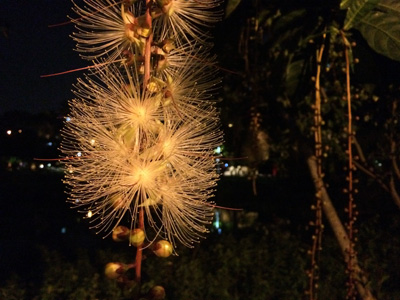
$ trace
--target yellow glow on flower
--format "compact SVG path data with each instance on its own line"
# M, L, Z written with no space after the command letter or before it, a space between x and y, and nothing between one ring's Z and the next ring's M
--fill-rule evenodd
M136 116L132 116L132 120L137 120L138 122L138 123L142 124L151 118L147 112L145 107L141 106L138 106L136 109L135 114L136 112Z
M144 187L148 186L151 181L151 171L148 169L150 168L146 168L142 169L134 170L131 179L131 183L132 185L136 185L136 184Z
M170 139L166 139L163 144L162 147L163 154L165 157L169 157L173 152L174 148L174 144L172 140Z

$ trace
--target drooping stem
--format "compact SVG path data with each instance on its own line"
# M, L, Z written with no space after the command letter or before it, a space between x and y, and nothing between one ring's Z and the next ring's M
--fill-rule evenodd
M350 44L343 32L341 33L345 47L344 49L346 66L346 91L347 109L348 121L347 130L348 146L347 150L348 162L348 176L347 174L348 186L347 190L348 196L348 204L347 208L348 220L347 228L349 240L348 250L349 254L349 259L347 263L347 268L349 273L348 288L346 299L355 299L355 273L353 269L353 260L356 254L354 247L355 242L354 229L354 225L356 218L356 214L354 201L353 172L354 166L353 161L352 146L353 138L352 119L350 75L350 65L349 52Z
M315 212L314 233L312 237L312 247L310 252L311 258L311 269L309 272L309 289L308 291L310 300L317 300L317 293L316 291L318 286L317 282L318 278L318 254L321 248L323 227L322 220L322 206L321 191L317 189L316 194L316 200L314 208ZM317 167L316 169L318 178L322 178L322 135L321 96L320 78L321 72L321 64L325 46L325 34L324 39L317 53L317 70L315 80L315 92L314 115L314 129L315 155L317 162Z

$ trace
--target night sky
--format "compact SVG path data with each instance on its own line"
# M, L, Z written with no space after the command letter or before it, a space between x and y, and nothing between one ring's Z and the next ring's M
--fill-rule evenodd
M90 63L80 59L78 53L74 49L75 44L69 36L73 32L74 28L72 24L51 28L47 26L66 21L68 14L72 14L70 0L37 0L33 1L23 0L0 0L0 115L7 111L21 110L36 113L44 111L57 111L66 106L67 102L73 95L70 90L77 77L81 76L81 72L41 79L40 75L55 73L88 65Z

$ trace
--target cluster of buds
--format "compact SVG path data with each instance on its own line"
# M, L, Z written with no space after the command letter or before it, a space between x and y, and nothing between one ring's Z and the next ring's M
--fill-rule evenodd
M86 6L80 7L74 3L73 9L80 17L72 20L76 25L77 31L72 36L82 57L95 62L92 72L79 80L74 89L76 98L70 101L70 112L62 132L63 138L61 150L65 157L66 171L64 180L68 187L69 201L83 211L97 230L112 233L114 240L129 240L131 245L141 247L143 243L149 244L157 256L167 257L173 252L177 241L190 248L208 231L207 227L212 221L214 204L210 201L218 178L215 168L215 150L222 142L222 134L219 128L219 115L215 105L215 91L219 81L215 76L215 58L209 55L210 45L206 28L221 17L218 7L222 0L84 0ZM132 225L128 228L119 225L122 221ZM120 267L111 272L117 273L126 269Z
M130 269L134 268L134 265L130 265L117 262L109 262L105 267L104 273L107 278L111 280L115 280L121 287L133 287L137 284L134 280L130 279L127 274ZM155 285L146 292L140 299L147 300L161 300L165 299L166 295L164 287L159 285Z
M146 244L145 239L145 233L141 228L130 229L127 227L119 225L120 226L115 227L112 233L112 237L115 242L121 242L128 241L133 246L139 248L141 250L145 249L159 257L166 258L170 256L173 252L173 247L169 241L165 240L158 240L150 244ZM121 288L135 288L138 284L137 278L132 278L129 271L136 268L138 262L136 261L135 263L129 264L118 262L110 262L106 264L104 273L108 279L116 281ZM149 290L144 292L139 289L139 293L143 296L139 299L154 300L161 300L165 298L165 290L161 285L156 285ZM143 259L141 255L141 259Z
M145 233L143 229L137 228L132 229L132 230L127 227L119 225L119 226L115 227L112 233L112 239L117 242L129 241L130 245L137 247L146 247L149 245L145 245ZM165 258L170 256L173 252L173 248L170 242L166 240L158 240L151 244L149 248L156 256Z

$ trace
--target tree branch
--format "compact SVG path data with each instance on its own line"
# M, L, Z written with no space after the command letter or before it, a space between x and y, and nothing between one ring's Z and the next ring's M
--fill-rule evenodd
M317 162L315 156L309 156L307 162L311 176L314 182L315 189L321 193L323 211L335 235L340 247L346 263L352 263L351 271L354 272L354 277L356 281L356 287L360 297L364 300L377 300L372 294L367 285L368 280L362 270L358 263L357 258L353 252L353 256L349 256L350 240L346 231L340 219L339 218L323 182L322 178L318 176L317 167Z
M392 197L392 198L396 205L400 208L400 197L398 193L395 184L394 177L395 176L391 175L389 184L390 188L390 193Z
M356 161L353 162L356 167L367 175L369 176L373 179L377 181L377 182L386 192L391 193L390 188L385 184L381 178L372 171L360 163Z
M387 192L390 194L395 204L400 208L400 196L397 190L393 173L390 175L389 185L385 184L380 176L376 174L364 165L367 164L366 159L363 153L362 149L355 136L353 138L353 142L356 148L359 155L360 159L363 164L353 160L354 165L360 170L373 179ZM395 153L396 143L392 138L391 145L391 156L392 168L396 176L396 178L400 179L400 170L398 166L397 161L394 154Z

